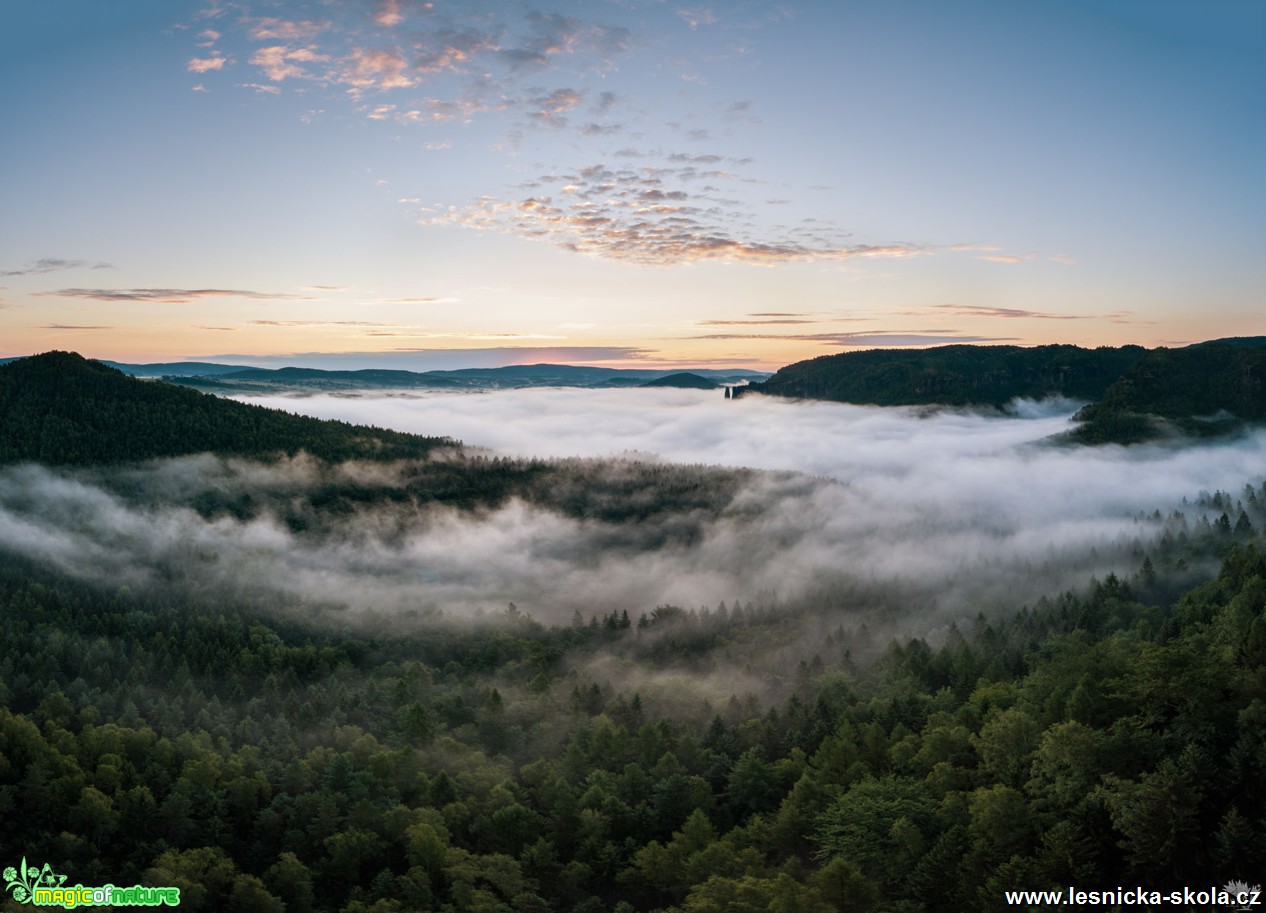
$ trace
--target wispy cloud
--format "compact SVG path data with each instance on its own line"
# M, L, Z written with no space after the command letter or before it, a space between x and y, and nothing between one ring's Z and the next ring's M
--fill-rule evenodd
M319 80L324 78L320 73L308 70L302 64L322 63L328 61L329 57L310 47L293 48L277 45L259 49L250 57L250 62L261 69L269 80L279 82L289 79L302 79Z
M929 310L920 313L939 312L953 314L957 316L988 317L1015 319L1021 318L1055 320L1072 320L1089 319L1084 315L1062 314L1043 311L1024 309L951 304L932 305Z
M89 269L96 270L113 268L112 264L99 261L90 261L78 259L42 258L31 262L26 266L20 269L4 271L0 271L0 276L8 277L12 276L41 275L57 271L77 269Z
M374 21L385 28L392 28L404 21L404 17L401 13L398 0L382 0L374 17Z
M583 98L583 92L570 88L559 88L547 94L536 95L527 99L526 106L529 118L538 123L556 127L566 126L567 122L566 113L579 105Z
M41 329L58 330L73 330L77 331L86 330L112 330L117 328L113 326L87 325L46 324L42 326Z
M1092 320L1107 319L1119 322L1132 315L1132 311L1117 311L1104 314L1066 314L1026 309L954 304L941 304L914 311L901 312L913 316L924 316L936 314L952 314L956 316L1014 319L1065 320Z
M244 19L250 39L257 41L304 41L312 39L331 27L331 22L314 20L294 21L270 17L248 18Z
M297 366L347 369L370 368L395 368L411 370L423 370L532 364L619 365L682 366L680 359L666 360L657 350L636 346L497 346L493 347L465 346L400 346L387 351L294 352L267 356L233 353L204 356L202 360L271 367ZM727 361L709 358L709 363Z
M953 333L886 331L871 331L851 333L794 334L710 334L693 336L688 338L702 340L779 340L812 342L845 347L911 347L963 343L1020 342L1019 337L994 337Z
M218 71L222 69L228 61L217 53L205 58L191 58L187 63L186 67L187 71L200 74L202 73Z
M448 224L515 234L576 252L649 265L676 265L712 260L770 264L795 261L917 257L932 252L926 247L905 243L877 244L849 243L843 233L804 240L791 234L772 238L739 236L736 227L745 224L747 214L737 202L716 196L714 187L696 184L702 179L725 180L731 176L724 170L699 168L697 164L664 167L614 168L598 163L574 171L545 175L525 186L533 195L516 199L485 197L465 207L424 214L419 221L427 225Z
M315 320L250 320L249 325L276 327L318 327L322 326L355 327L370 327L379 328L392 326L391 324L363 321L337 321Z
M539 10L529 10L516 17L499 13L494 18L460 5L438 11L432 4L410 7L396 0L381 0L369 14L358 5L329 6L330 19L315 19L243 16L237 20L239 38L255 45L240 54L265 77L244 86L293 81L341 91L356 101L368 93L400 92L427 84L432 99L413 98L398 106L396 121L421 125L446 112L450 117L522 106L533 119L560 126L559 115L576 104L554 87L526 89L524 79L536 81L565 62L571 75L607 72L632 48L632 36L625 27ZM187 65L191 72L206 73L222 69L233 60L216 50L195 56ZM594 114L606 114L616 102L615 93L602 92L592 106ZM202 31L196 47L209 48L224 36L220 32ZM596 121L586 125L590 134L612 132L614 126Z
M392 49L373 49L358 47L353 49L351 55L345 59L338 74L338 81L358 89L373 88L383 90L412 87L419 81L410 75L408 62L400 51Z
M312 301L317 299L305 296L244 290L220 289L186 289L152 288L124 289L65 288L55 291L35 293L41 297L67 297L110 302L153 302L173 304L182 304L201 299L223 297L257 300L287 300Z
M676 10L677 15L693 30L702 25L711 25L716 23L717 19L715 11L708 7L693 7L691 8L680 8Z
M819 319L807 319L795 317L772 317L761 319L729 320L708 320L696 322L695 326L749 326L772 325L792 325L815 324L823 322Z
M423 339L466 339L490 341L495 340L556 340L567 339L567 336L534 333L494 332L444 332L403 329L370 330L363 335L378 337L401 337Z

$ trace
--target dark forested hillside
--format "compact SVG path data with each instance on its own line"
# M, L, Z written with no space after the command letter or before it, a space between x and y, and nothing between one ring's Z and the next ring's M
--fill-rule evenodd
M51 352L0 365L0 462L33 461L56 465L124 462L209 451L236 455L261 457L305 451L327 459L422 457L438 446L455 443L445 438L432 438L309 418L230 401L157 381L142 381L73 353Z
M953 345L919 350L880 349L823 356L784 367L763 383L752 384L748 389L768 394L880 405L920 405L925 404L1002 406L1018 397L1038 399L1051 396L1095 400L1147 350L1138 346L1083 348L1071 345L1052 345L1036 347Z
M1177 349L1161 348L1150 351L1107 389L1099 401L1083 409L1076 417L1084 423L1072 433L1075 440L1085 443L1113 442L1126 443L1145 440L1176 431L1200 437L1236 429L1246 421L1266 420L1266 349L1251 339L1211 343Z

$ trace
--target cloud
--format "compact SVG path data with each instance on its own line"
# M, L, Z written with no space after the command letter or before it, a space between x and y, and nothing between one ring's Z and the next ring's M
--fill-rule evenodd
M377 24L386 28L392 28L404 21L404 16L400 13L399 0L381 0L378 12L374 15L374 20Z
M333 26L330 22L313 20L291 21L269 17L244 19L248 36L254 41L306 41L316 37Z
M566 60L569 72L582 77L606 72L631 48L631 34L625 28L551 12L528 10L516 16L501 12L492 17L459 5L437 10L429 3L406 18L406 6L396 0L383 0L370 12L355 4L327 4L330 19L292 19L248 16L237 20L244 38L263 45L247 52L247 60L266 77L253 83L298 80L322 88L346 87L343 97L358 101L366 91L399 92L426 84L433 94L430 100L413 99L393 117L400 124L423 124L442 116L467 119L474 113L527 105L530 115L556 125L561 111L540 102L552 93L546 89L524 90L522 81L557 68ZM220 52L195 57L189 66L199 72L222 67L224 56ZM605 90L595 100L592 113L605 114L616 102L616 94ZM588 125L589 136L612 132L615 128L598 122Z
M242 298L252 300L285 300L312 301L317 299L305 296L244 290L214 289L179 289L157 288L121 289L65 288L57 291L35 293L42 297L69 297L110 302L137 301L148 301L172 304L182 304L205 298L226 297Z
M95 262L77 259L41 258L30 263L22 269L5 271L0 271L0 276L8 277L13 276L40 275L57 271L77 269L109 269L114 268L112 264L99 261Z
M208 58L193 58L188 61L186 67L187 71L200 74L203 73L221 70L228 61L218 53Z
M985 317L1068 320L1091 319L1084 315L1057 314L1049 312L1021 309L967 305L945 304L931 306L935 311L948 312L958 316L978 316Z
M993 337L950 333L909 333L898 331L871 331L852 333L791 334L710 334L693 336L688 338L704 340L775 339L781 340L815 342L846 347L911 347L950 344L973 343L1022 342L1019 337Z
M306 327L329 326L378 327L392 326L388 324L362 321L331 321L309 320L252 320L247 322L252 325L278 327Z
M477 56L497 50L497 42L494 34L475 28L442 28L423 36L419 44L419 51L413 61L413 68L424 74L434 74L449 71L457 72Z
M343 63L338 76L339 81L359 89L372 88L383 90L410 87L417 84L417 80L409 75L409 63L398 50L376 50L357 47Z
M791 235L771 239L734 236L734 229L746 221L746 212L734 209L735 202L715 197L708 189L690 186L702 178L721 180L727 177L725 171L702 171L694 164L665 167L613 168L600 163L571 171L543 175L525 188L542 191L520 199L483 198L463 208L452 208L440 213L424 213L419 222L425 225L459 225L480 230L493 230L547 242L566 250L647 265L677 265L712 260L771 264L796 261L895 258L911 258L932 252L927 247L901 243L880 245L848 243L842 238L802 241Z
M262 69L269 80L279 82L288 79L317 79L324 78L318 73L312 73L297 63L319 63L328 61L329 57L319 53L314 49L309 47L293 49L282 46L271 46L257 50L249 61Z
M77 576L142 587L176 575L193 585L242 595L283 593L318 606L345 603L340 625L374 616L410 625L405 610L432 610L460 619L513 602L546 622L566 622L577 604L598 615L624 608L634 615L667 603L689 607L764 597L773 606L814 599L814 618L849 615L877 605L924 630L985 611L1014 612L1024 602L1084 585L1091 573L1130 573L1163 526L1137 517L1181 507L1194 522L1198 512L1179 500L1200 490L1240 490L1246 481L1258 482L1266 452L1266 435L1192 448L1047 448L1034 443L1067 427L1071 403L1022 404L1013 417L796 402L757 396L729 402L712 392L638 389L517 391L476 396L249 398L293 411L426 433L449 433L501 453L583 458L625 456L604 465L575 462L542 473L533 500L511 500L495 508L468 511L368 497L349 513L324 516L300 534L282 518L312 494L335 487L400 492L426 488L429 464L325 466L304 457L267 465L206 456L160 461L128 469L69 471L27 465L0 468L0 548ZM618 524L566 515L556 505L650 487L678 472L716 493L710 506ZM260 505L249 519L205 518L186 506L207 495ZM765 470L714 477L695 469L674 470L660 459L689 467L722 463Z
M717 16L713 9L706 7L695 7L691 8L678 8L675 13L693 30L702 25L711 25L717 23Z
M956 316L973 317L991 317L1011 319L1077 320L1108 319L1114 322L1127 322L1122 319L1133 314L1133 311L1119 311L1097 315L1061 314L1037 310L954 304L942 304L915 311L901 312L915 316L921 316L937 313L950 313Z
M567 125L566 113L579 105L583 98L583 93L577 90L568 88L561 88L544 95L536 95L527 99L525 103L529 117L534 121L556 127L561 127Z
M669 367L681 367L681 361L667 361L652 349L628 346L501 346L497 347L401 347L388 351L300 352L265 356L241 353L229 353L198 357L202 359L265 367L284 367L293 366L351 370L365 368L388 368L418 371L547 363L556 364Z
M42 326L41 329L60 330L112 330L117 328L113 326L84 325L46 324Z
M794 317L783 317L779 316L762 319L734 320L716 320L696 321L695 326L741 326L764 325L782 325L815 324L824 322L820 319L805 319Z

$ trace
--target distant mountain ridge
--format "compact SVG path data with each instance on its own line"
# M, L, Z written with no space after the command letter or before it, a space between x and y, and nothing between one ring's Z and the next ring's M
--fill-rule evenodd
M337 370L299 367L267 368L201 362L144 364L103 362L133 376L157 377L216 393L270 393L409 389L458 390L511 389L548 386L575 387L633 387L681 373L681 369L624 369L548 363L448 370L414 371L399 369ZM718 384L757 381L770 377L770 372L745 369L692 369L688 371Z
M706 368L617 368L545 363L495 367L416 371L401 369L328 369L291 366L272 368L197 361L142 364L100 360L99 362L131 376L164 379L218 393L313 392L323 390L437 389L508 389L543 386L586 387L632 387L681 373L691 373L715 381L718 385L759 381L770 377L772 372L739 368L714 369ZM0 366L19 358L0 358Z

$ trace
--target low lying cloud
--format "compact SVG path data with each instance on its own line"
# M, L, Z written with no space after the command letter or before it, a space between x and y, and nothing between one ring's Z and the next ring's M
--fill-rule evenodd
M191 582L242 595L276 593L337 609L344 620L371 616L410 625L439 613L451 618L501 611L510 600L545 622L625 610L635 617L662 604L714 605L720 600L828 598L834 612L861 610L870 592L900 593L903 612L960 618L1084 584L1090 574L1137 567L1135 548L1157 532L1139 514L1178 506L1183 496L1218 488L1236 491L1260 474L1266 452L1266 432L1234 442L1175 449L1161 447L1054 449L1034 443L1066 427L1073 403L1020 404L1013 416L800 403L756 396L728 402L718 395L676 390L538 390L487 394L264 400L292 410L427 433L445 433L512 454L622 458L604 464L563 463L524 496L491 508L461 510L404 499L366 498L354 510L319 516L305 528L286 519L311 493L333 486L425 492L427 464L327 466L305 458L267 465L204 456L158 462L133 469L66 471L24 465L0 469L0 548L84 577L142 585ZM710 505L648 514L618 524L564 505L620 497L650 505L676 472L714 492ZM772 471L713 476L688 464L748 465ZM191 506L209 500L255 508L202 515Z

